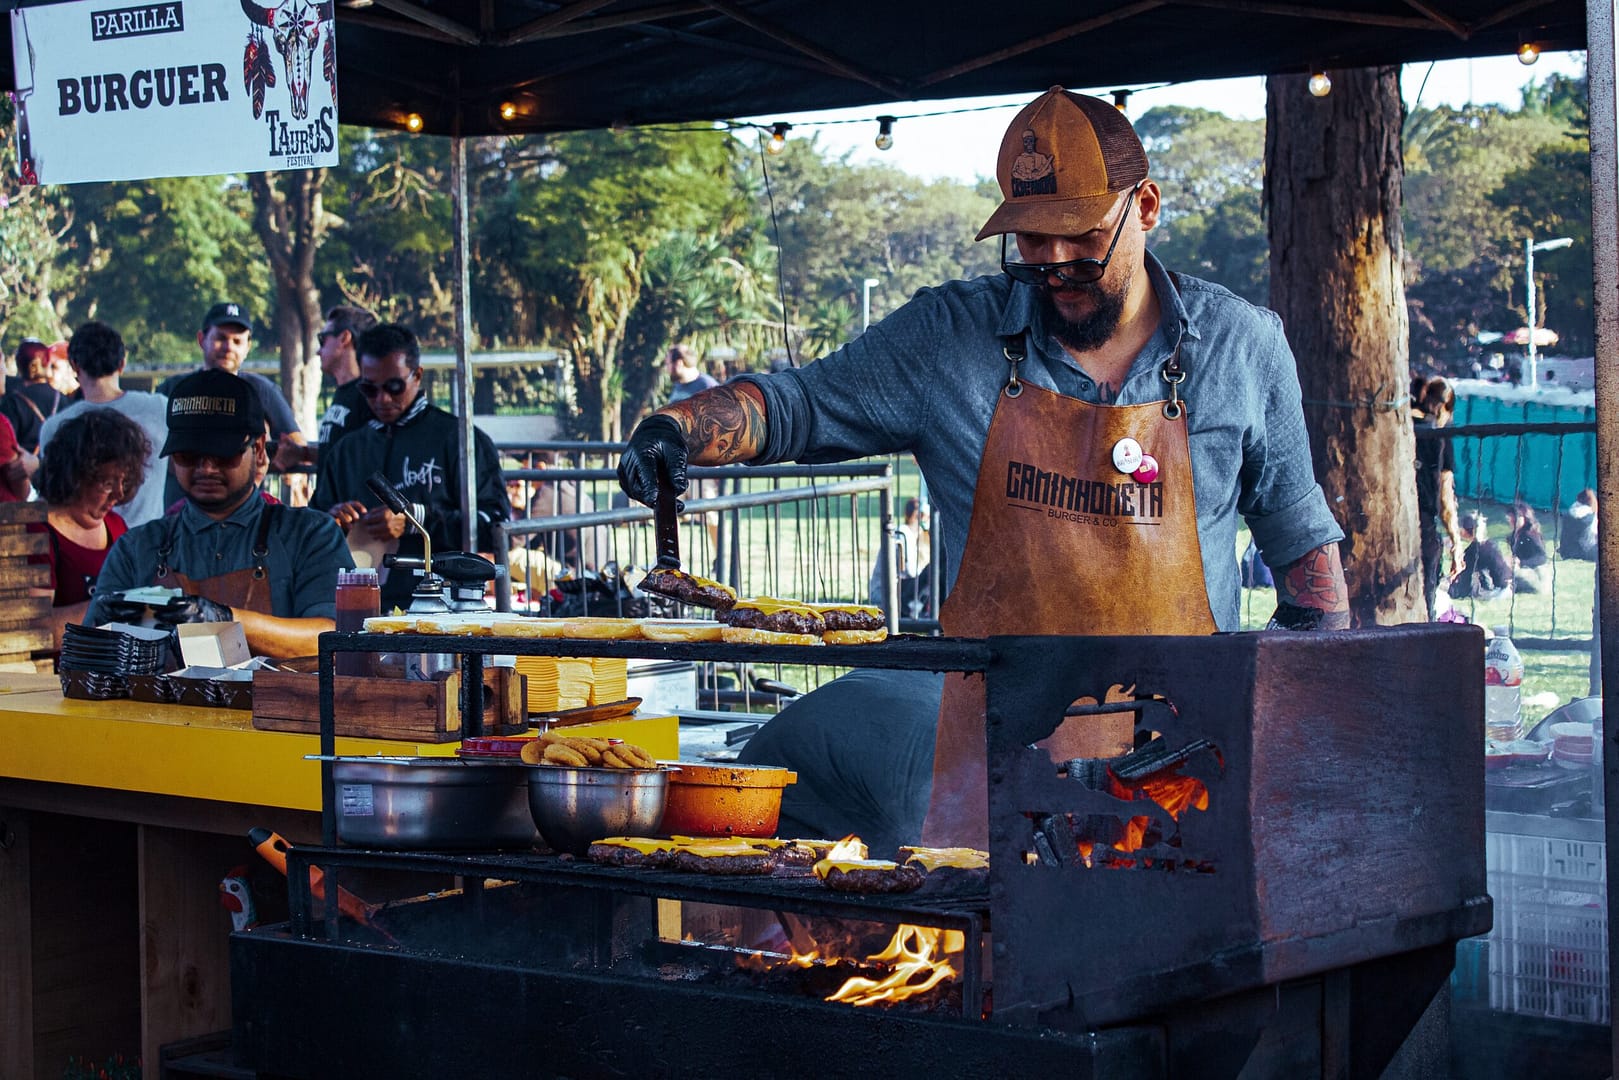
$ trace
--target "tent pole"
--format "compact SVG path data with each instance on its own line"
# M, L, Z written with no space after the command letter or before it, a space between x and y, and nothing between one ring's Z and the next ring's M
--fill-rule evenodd
M469 215L465 137L457 135L451 138L451 178L453 211L454 309L456 365L455 399L460 407L460 451L459 456L462 524L461 537L462 551L476 552L476 490L473 411L473 378L471 358L470 283L468 258L469 236Z
M1619 554L1619 469L1613 457L1619 444L1619 97L1616 93L1616 27L1613 0L1587 0L1588 73L1591 155L1592 225L1595 325L1595 360L1599 526L1597 610L1592 623L1600 632L1593 646L1599 658L1604 700L1619 700ZM1613 884L1619 870L1619 815L1614 809L1619 792L1619 765L1606 727L1619 728L1618 717L1613 725L1604 724L1601 759L1608 882L1607 904L1610 926L1619 910ZM1609 936L1609 970L1619 969L1619 936ZM1619 1071L1619 1039L1610 1031L1610 1053L1614 1068ZM1610 1011L1619 999L1619 982L1610 981Z

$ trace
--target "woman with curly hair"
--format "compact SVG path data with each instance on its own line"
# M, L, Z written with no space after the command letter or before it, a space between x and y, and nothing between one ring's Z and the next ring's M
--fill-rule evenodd
M127 503L139 491L151 445L140 424L109 408L91 408L61 424L43 456L34 484L48 507L47 523L28 527L50 535L48 552L30 557L32 562L50 564L53 599L52 623L58 647L64 623L82 621L87 610L92 587L113 543L128 529L125 521L112 507Z

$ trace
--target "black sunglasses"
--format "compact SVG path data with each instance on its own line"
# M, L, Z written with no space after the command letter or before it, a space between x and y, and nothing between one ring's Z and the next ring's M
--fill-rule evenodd
M171 451L170 458L180 467L193 470L204 460L212 461L221 472L232 469L239 465L247 451L245 445L242 449L228 455L224 455L185 451Z
M317 333L317 342L323 345L328 339L337 337L343 332L339 330L323 330Z
M409 384L406 378L393 377L379 384L363 379L358 380L358 388L362 395L368 398L374 398L384 393L391 397L398 397L403 393ZM419 374L419 369L411 371L411 379Z
M1118 225L1105 255L1102 259L1082 258L1055 263L1038 263L1008 262L1006 255L1007 234L1001 234L1001 269L1013 280L1032 285L1048 286L1053 275L1057 280L1056 289L1072 285L1095 283L1103 277L1129 217L1132 203L1141 185L1139 183L1131 189Z

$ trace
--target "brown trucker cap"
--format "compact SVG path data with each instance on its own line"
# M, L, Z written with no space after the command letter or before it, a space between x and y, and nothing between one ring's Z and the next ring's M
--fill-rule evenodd
M998 155L997 178L1004 200L974 239L1006 233L1034 233L1056 236L1077 236L1096 228L1105 220L1120 193L1130 189L1148 176L1148 160L1140 141L1127 117L1110 103L1054 86L1021 110L1008 127Z

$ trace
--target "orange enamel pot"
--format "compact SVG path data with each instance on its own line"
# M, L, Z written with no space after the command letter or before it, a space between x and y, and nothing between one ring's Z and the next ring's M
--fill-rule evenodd
M796 781L796 773L781 767L697 764L678 762L679 772L671 772L667 802L661 830L665 834L710 837L726 836L773 837L778 824L783 788Z

